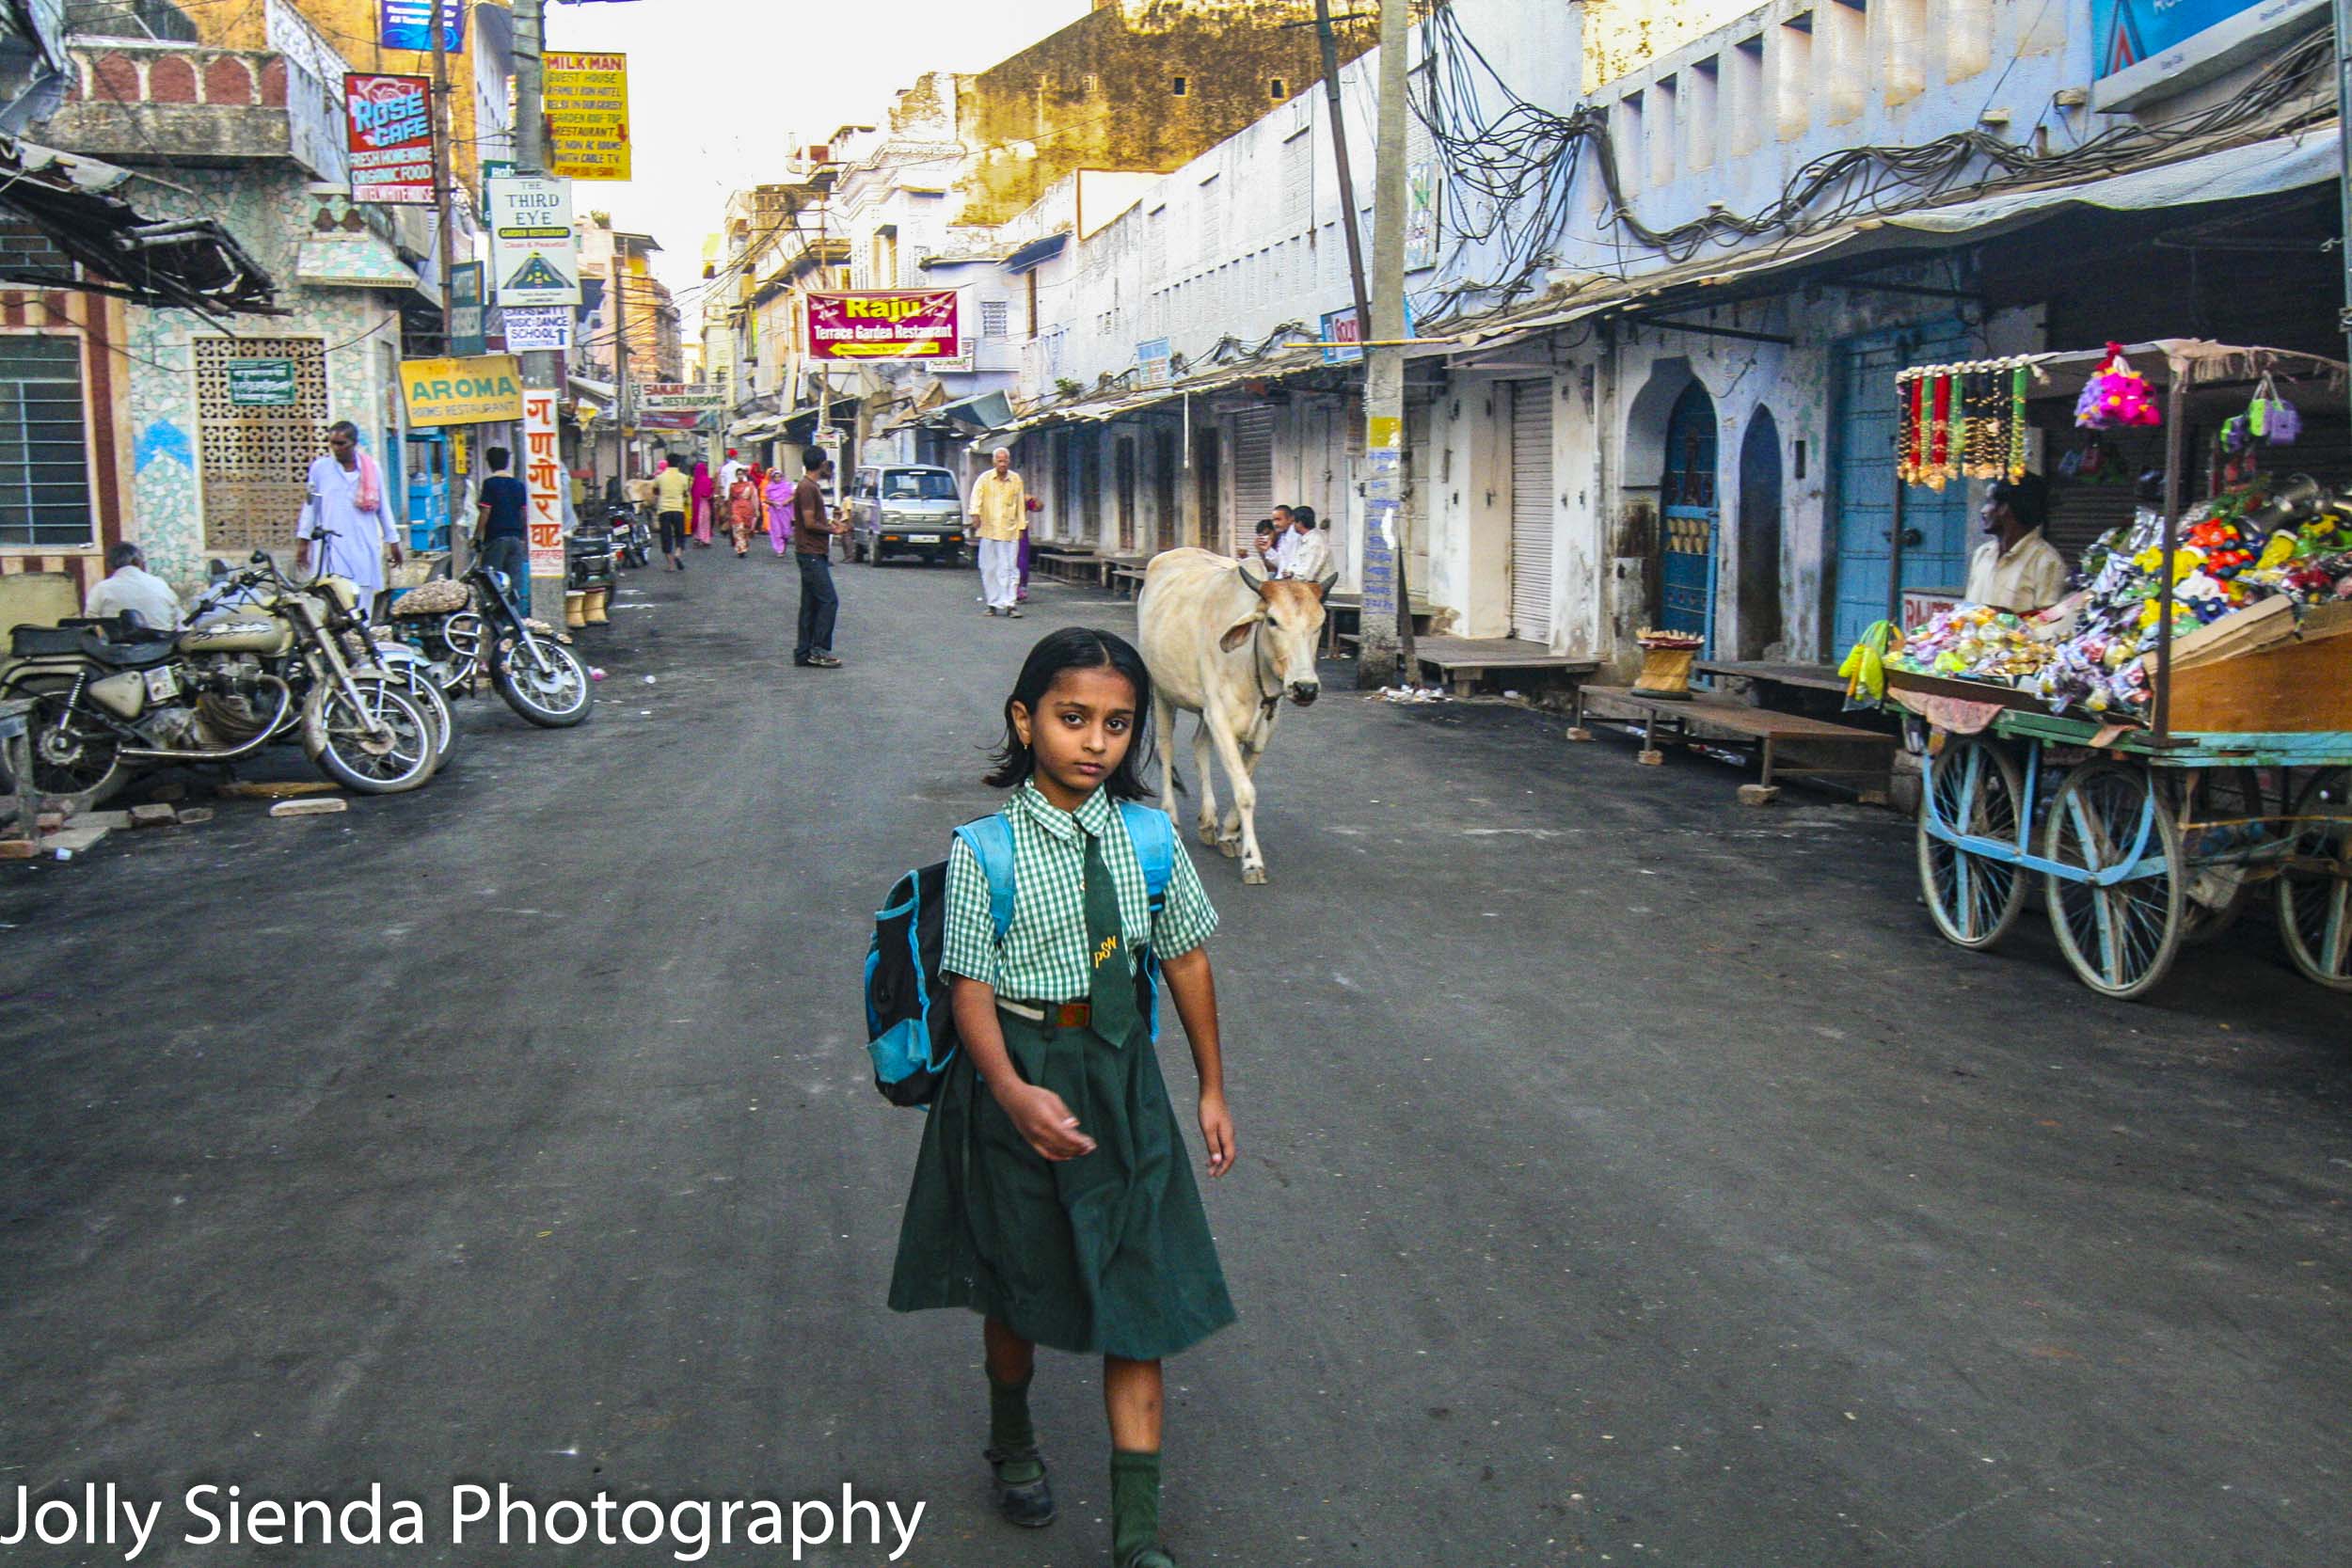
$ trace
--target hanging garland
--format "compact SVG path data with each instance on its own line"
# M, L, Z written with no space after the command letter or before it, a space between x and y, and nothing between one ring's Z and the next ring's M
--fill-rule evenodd
M2021 480L2026 470L2027 430L2026 403L2032 373L2031 357L2023 356L1939 366L1913 367L1898 372L1898 482L1940 491L1955 479Z

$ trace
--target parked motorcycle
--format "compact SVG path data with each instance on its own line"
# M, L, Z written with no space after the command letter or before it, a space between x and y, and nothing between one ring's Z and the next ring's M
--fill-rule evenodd
M582 518L565 538L566 557L566 586L575 590L610 590L616 584L616 541L609 524Z
M454 697L469 694L485 664L500 695L523 719L540 727L570 727L586 720L593 705L593 690L585 666L551 626L520 614L503 573L476 563L459 579L440 578L406 592L392 601L387 621L394 635L417 650L437 676L442 692Z
M627 503L609 503L607 523L612 542L615 565L642 567L648 565L652 538L648 527L635 507Z
M35 787L86 811L113 796L141 772L170 764L230 762L251 754L280 733L298 733L306 752L330 780L360 794L385 794L416 787L431 776L435 764L433 723L380 668L356 668L328 626L327 603L346 616L357 607L357 590L346 578L323 578L310 593L281 576L265 552L256 552L251 567L230 576L234 602L178 633L88 626L15 627L10 649L17 660L0 693L30 700ZM299 670L300 692L288 671Z

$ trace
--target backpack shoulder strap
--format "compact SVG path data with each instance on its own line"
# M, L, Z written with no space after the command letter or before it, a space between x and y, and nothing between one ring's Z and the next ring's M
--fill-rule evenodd
M999 812L957 827L953 832L970 847L987 879L990 892L991 917L998 942L1009 932L1013 911L1015 890L1014 849L1010 820Z
M1162 809L1137 801L1122 800L1118 803L1129 835L1144 875L1149 904L1155 914L1164 907L1167 890L1172 876L1174 850L1172 819Z

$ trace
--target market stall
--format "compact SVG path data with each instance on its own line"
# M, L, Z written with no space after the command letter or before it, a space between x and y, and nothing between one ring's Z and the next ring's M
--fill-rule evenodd
M1917 847L1923 894L1939 931L1962 947L1989 948L2015 925L2031 875L2042 878L2051 923L2077 976L2106 995L2140 997L2163 980L2184 944L2210 935L2267 892L2296 967L2323 985L2352 990L2352 499L2297 470L2344 471L2343 453L2297 451L2302 405L2343 396L2344 366L2301 355L2185 340L1915 368L1901 374L1896 549L1905 487L2024 476L2038 408L2062 399L2078 429L2162 429L2163 472L2133 515L2087 550L2072 593L2030 612L1964 602L1908 629L1896 626L1900 560L1890 574L1890 617L1848 660L1858 692L1909 710L1928 735Z

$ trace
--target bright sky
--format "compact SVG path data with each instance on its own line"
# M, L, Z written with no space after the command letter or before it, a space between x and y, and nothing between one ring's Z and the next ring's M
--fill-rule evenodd
M690 338L699 330L699 296L682 297L699 284L702 238L719 228L728 192L781 177L788 148L820 140L844 122L882 124L894 93L929 70L977 71L1010 55L1088 12L1091 0L839 0L823 7L781 4L778 0L632 0L628 3L553 4L548 8L547 46L557 51L617 51L628 55L633 182L576 183L575 206L610 212L617 228L651 234L664 248L656 271L684 304L684 327Z

